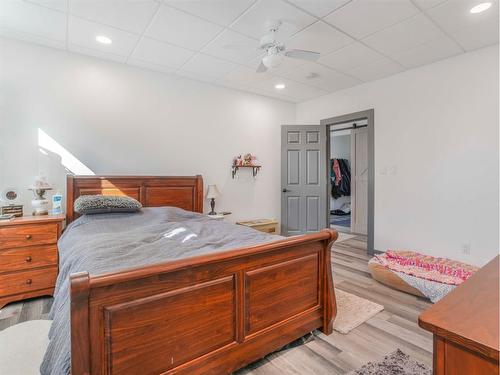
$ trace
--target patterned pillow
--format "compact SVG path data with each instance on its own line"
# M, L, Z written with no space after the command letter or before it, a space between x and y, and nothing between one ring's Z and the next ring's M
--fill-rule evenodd
M82 195L75 200L74 205L74 211L80 214L93 214L117 212L134 212L139 211L142 207L141 203L131 197L123 196L86 195Z

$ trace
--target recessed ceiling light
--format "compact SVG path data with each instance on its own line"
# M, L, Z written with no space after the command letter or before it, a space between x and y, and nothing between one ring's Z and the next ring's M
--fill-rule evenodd
M491 7L492 3L490 2L484 2L486 3L481 3L475 6L470 9L470 13L475 14L485 11Z
M111 44L112 42L112 40L110 38L103 35L100 35L96 37L96 41L103 44Z
M276 89L281 90L285 88L286 87L285 84L281 83L277 84L275 86Z

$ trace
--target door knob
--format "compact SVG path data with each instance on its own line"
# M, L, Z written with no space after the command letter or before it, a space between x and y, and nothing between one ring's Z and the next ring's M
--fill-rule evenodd
M284 193L292 191L285 188L283 188L282 191Z

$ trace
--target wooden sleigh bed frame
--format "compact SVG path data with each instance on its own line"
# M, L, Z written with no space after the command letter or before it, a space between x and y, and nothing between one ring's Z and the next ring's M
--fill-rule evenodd
M330 247L337 237L337 233L331 229L316 233L293 237L271 243L188 258L95 276L84 272L71 275L71 351L73 375L92 374L227 374L252 362L317 328L329 335L332 331L332 323L336 313L336 308L331 269ZM201 213L203 208L203 185L201 176L187 177L150 177L68 176L67 202L68 222L74 220L73 203L78 196L86 194L124 194L138 199L145 206L175 206Z

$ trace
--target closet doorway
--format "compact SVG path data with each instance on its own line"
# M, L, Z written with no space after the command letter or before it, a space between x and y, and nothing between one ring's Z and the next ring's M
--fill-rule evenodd
M369 110L322 120L320 125L326 125L329 134L327 138L328 170L328 209L327 216L331 227L341 232L367 236L367 254L374 254L374 219L373 215L374 209L374 131L373 126L374 110Z

